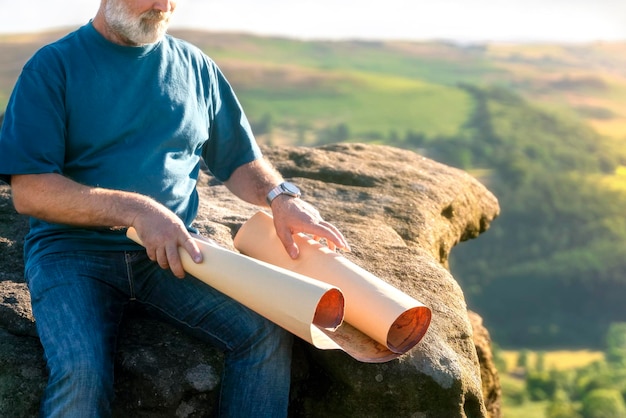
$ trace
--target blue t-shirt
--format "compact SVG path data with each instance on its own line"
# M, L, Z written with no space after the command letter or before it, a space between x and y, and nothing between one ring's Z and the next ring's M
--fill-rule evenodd
M214 62L194 46L169 36L154 44L136 47L126 47L109 42L89 23L58 41L39 50L24 67L9 101L0 135L0 179L8 182L12 174L58 173L85 185L136 192L152 197L175 212L190 229L198 208L196 182L202 157L214 176L223 181L238 167L260 157L260 152L251 132L249 124L232 89ZM31 229L25 240L25 256L27 265L46 253L81 250L129 250L139 248L125 237L125 231L106 228L81 228L31 219Z

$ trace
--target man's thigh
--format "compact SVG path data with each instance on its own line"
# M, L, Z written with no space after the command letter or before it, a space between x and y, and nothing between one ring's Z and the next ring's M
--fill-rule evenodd
M120 253L101 256L91 253L54 254L44 257L35 265L29 268L26 275L30 291L34 315L39 335L46 352L46 358L53 363L60 357L65 361L81 361L87 358L96 362L110 361L114 353L117 333L124 307L128 300L128 281L124 276L124 254Z
M136 296L138 301L147 305L152 309L156 309L170 320L187 327L196 335L212 343L222 350L228 351L247 344L260 333L265 333L268 328L277 327L263 317L222 293L192 276L188 275L183 279L178 279L167 270L163 270L155 263L150 262L150 267L144 266L136 271L142 271L141 279L133 277L136 287Z

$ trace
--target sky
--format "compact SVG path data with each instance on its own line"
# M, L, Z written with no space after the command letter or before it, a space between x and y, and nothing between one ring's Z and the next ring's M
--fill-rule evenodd
M365 39L442 40L462 42L584 42L626 40L626 0L340 0L178 0L178 6L172 22L172 28L192 28L216 31L229 31L292 37L300 39ZM0 33L32 32L63 27L75 27L87 22L98 8L99 0L0 0Z

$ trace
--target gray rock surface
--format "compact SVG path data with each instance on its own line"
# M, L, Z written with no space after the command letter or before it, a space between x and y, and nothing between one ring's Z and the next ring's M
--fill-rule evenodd
M382 364L361 364L342 352L318 350L299 340L295 345L290 417L393 417L438 418L499 416L497 378L484 389L481 380L481 367L462 290L447 269L448 256L454 245L485 232L499 212L498 201L485 187L465 172L440 164L409 151L389 147L355 144L340 144L317 148L277 147L264 149L265 154L285 176L299 185L304 191L303 197L318 207L323 216L342 230L353 248L346 257L429 306L434 314L430 329L418 346L398 359ZM125 320L116 365L116 417L185 417L208 416L214 414L222 367L221 353L166 325L133 310ZM28 222L12 210L9 186L0 186L0 417L36 417L40 395L45 385L46 372L30 309L28 292L22 277L22 243ZM206 174L200 181L201 206L197 224L201 231L232 250L232 238L240 225L259 209L237 199ZM489 341L482 337L481 353L489 349ZM479 321L474 321L481 333L486 332Z

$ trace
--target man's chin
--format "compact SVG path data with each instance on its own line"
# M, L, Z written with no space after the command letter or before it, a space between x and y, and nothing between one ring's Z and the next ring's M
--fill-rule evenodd
M162 40L166 34L168 28L163 28L162 30L154 31L149 33L145 33L141 35L134 37L135 38L130 40L137 45L144 45L153 44L158 42Z

